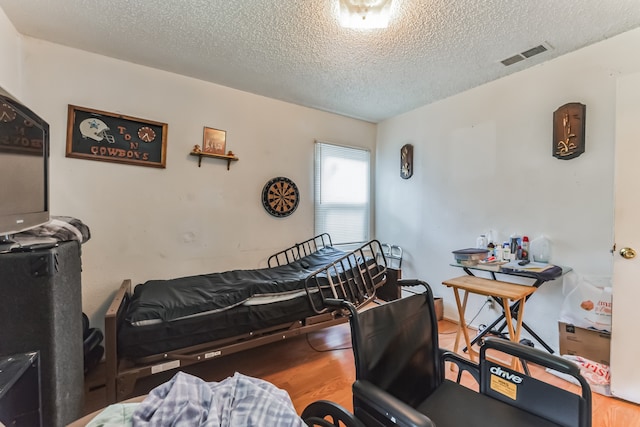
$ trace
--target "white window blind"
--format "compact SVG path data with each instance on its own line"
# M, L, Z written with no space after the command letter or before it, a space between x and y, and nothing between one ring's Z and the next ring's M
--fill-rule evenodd
M317 235L325 232L330 234L333 244L343 244L369 241L370 205L370 154L368 150L334 145L316 141L315 152L315 231Z

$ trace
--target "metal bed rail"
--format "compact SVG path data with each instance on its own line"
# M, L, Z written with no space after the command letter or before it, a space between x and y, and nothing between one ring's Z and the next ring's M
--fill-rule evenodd
M341 299L351 302L354 306L359 307L375 298L376 289L386 284L387 263L380 242L376 240L371 240L358 248L346 254L342 257L310 274L305 281L305 287L313 310L319 314L329 310L325 304L325 299ZM322 304L319 308L312 296L318 292L322 298Z
M268 267L271 268L277 266L285 265L300 259L313 253L323 248L332 246L332 242L329 233L322 233L300 243L297 243L290 247L274 254L268 258Z

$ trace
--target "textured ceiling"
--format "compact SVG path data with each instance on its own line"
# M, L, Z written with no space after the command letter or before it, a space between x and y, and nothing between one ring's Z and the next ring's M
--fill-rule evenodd
M20 33L88 51L189 76L257 94L373 122L380 121L640 26L640 0L393 0L391 23L387 29L357 30L341 28L338 24L336 0L0 0L0 6ZM506 68L500 61L542 43L552 46L551 50Z

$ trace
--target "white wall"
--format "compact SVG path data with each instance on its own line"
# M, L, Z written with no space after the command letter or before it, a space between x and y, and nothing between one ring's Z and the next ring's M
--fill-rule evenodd
M83 309L99 327L107 305L123 279L131 278L134 284L154 278L167 278L233 269L264 267L268 255L313 235L313 139L375 149L375 128L372 124L282 102L173 74L132 64L34 39L24 38L24 93L32 108L47 120L51 127L51 205L53 214L78 217L91 227L92 239L83 246ZM162 169L69 158L65 157L68 103L80 106L168 123L167 168ZM300 206L290 217L277 219L268 215L261 205L261 191L266 181L277 176L285 176L296 182L301 194ZM227 145L239 158L227 172L226 162L204 158L201 168L189 153L195 144L202 144L203 126L227 130Z
M571 267L579 274L599 277L611 275L611 248L613 244L613 159L616 77L639 69L640 29L595 45L383 122L378 126L376 228L377 238L403 246L405 253L403 276L424 279L430 283L436 294L444 296L446 317L457 318L453 294L441 285L442 280L464 274L462 270L450 266L453 250L474 246L476 237L490 229L497 231L503 240L513 233L521 233L533 238L545 233L552 241L552 262ZM586 152L576 159L565 161L552 157L552 112L567 102L580 102L586 105ZM541 287L526 306L525 319L553 348L558 346L557 321L562 300L562 280L556 280ZM414 176L407 181L399 177L399 149L406 143L414 144ZM467 310L468 319L476 314L485 298L474 296ZM486 308L473 324L486 323L497 316Z
M19 34L2 9L0 8L0 87L17 97L21 97L20 76L20 72L22 64L20 53L21 51L21 39Z

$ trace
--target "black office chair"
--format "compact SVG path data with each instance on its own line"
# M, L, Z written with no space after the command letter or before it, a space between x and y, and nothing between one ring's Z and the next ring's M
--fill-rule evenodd
M353 403L355 420L349 419L350 413L330 402L325 401L312 403L301 415L310 426L394 426L445 427L449 426L536 427L552 426L579 427L591 427L591 390L576 365L567 360L533 348L498 338L487 338L480 350L480 363L476 364L439 348L437 326L431 289L425 282L401 280L403 286L425 285L426 292L390 302L358 313L350 303L340 302L349 310L356 369L356 380L353 386ZM581 385L581 394L577 394L524 374L496 361L497 352L531 363L570 375ZM472 374L479 384L479 393L444 377L444 361L451 361ZM349 415L342 419L340 413Z

